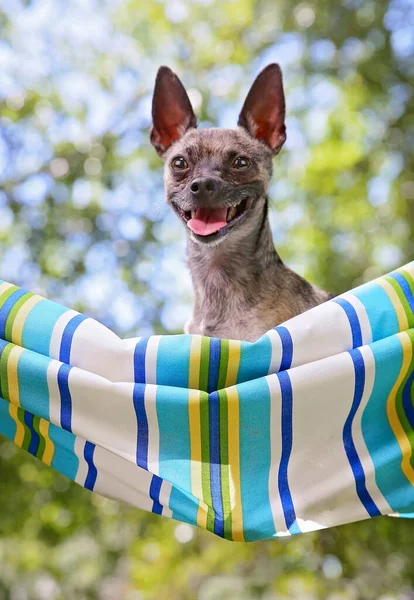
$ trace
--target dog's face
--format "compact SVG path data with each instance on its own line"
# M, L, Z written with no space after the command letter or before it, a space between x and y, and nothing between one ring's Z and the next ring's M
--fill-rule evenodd
M165 162L165 185L167 201L186 226L192 239L201 244L215 245L236 231L250 233L253 222L260 222L263 213L268 184L272 171L272 157L279 152L286 138L284 121L285 107L281 72L277 65L269 65L258 77L251 88L239 117L238 129L196 129L196 119L186 92L177 76L169 68L161 67L157 75L153 101L153 128L151 134L151 142Z

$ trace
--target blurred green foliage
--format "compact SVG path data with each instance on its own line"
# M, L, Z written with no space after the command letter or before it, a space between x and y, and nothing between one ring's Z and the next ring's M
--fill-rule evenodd
M184 236L181 226L163 205L162 166L148 142L151 91L156 70L161 63L173 66L186 84L202 125L234 126L245 93L258 70L270 61L280 62L284 70L288 115L288 143L276 161L271 193L273 230L278 251L291 266L325 288L338 293L414 258L414 6L411 0L321 0L317 3L282 0L76 0L0 0L0 63L3 77L0 93L0 276L96 317L124 336L142 333L179 331L190 309L191 292L184 264ZM233 600L274 599L385 600L414 598L413 523L382 518L288 539L246 545L236 544L89 494L2 439L0 446L0 598L13 600L38 599Z

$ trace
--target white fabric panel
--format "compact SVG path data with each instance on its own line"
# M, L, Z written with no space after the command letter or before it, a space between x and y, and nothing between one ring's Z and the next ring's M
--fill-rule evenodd
M289 320L283 324L291 334L293 345L293 352L292 367L304 364L310 361L318 360L344 351L352 347L352 333L348 318L343 308L335 302L327 302Z
M356 492L355 481L343 444L337 442L342 439L344 426L352 405L355 378L353 362L349 353L343 353L289 371L293 394L293 443L288 472L290 490L297 517L306 521L315 521L322 527L369 517Z
M285 531L285 535L290 535L285 522L284 514L279 493L278 478L281 454L281 394L279 381L276 375L268 375L266 379L271 396L270 417L271 445L271 463L269 475L269 496L275 529L281 536Z
M134 354L136 339L134 345L123 342L117 335L94 320L90 319L85 319L77 328L73 336L71 348L71 365L80 367L85 370L98 374L112 382L121 381L134 381Z
M169 507L169 501L172 489L172 485L167 481L163 480L160 491L159 498L160 503L163 507L162 514L167 517L172 517L172 511Z
M148 341L145 358L145 366L146 384L156 384L157 359L158 347L162 336L156 335L158 336L151 336Z
M88 473L89 467L84 457L84 451L86 440L80 437L76 437L74 447L75 453L79 460L78 470L76 474L75 481L82 486L84 486L86 478Z
M68 310L62 314L56 322L52 334L50 344L50 348L49 357L59 360L60 351L62 336L65 329L70 320L79 314L77 311L72 310Z
M352 433L354 444L365 474L367 490L382 513L392 512L392 510L378 488L375 479L375 469L374 465L363 438L361 422L364 410L367 404L373 388L375 377L375 364L373 354L369 346L364 346L359 349L363 357L365 366L365 381L364 392L358 409L353 422Z
M147 385L145 389L144 401L146 414L148 423L148 470L157 475L159 474L159 431L156 407L156 397L157 385Z
M58 361L54 360L49 363L47 374L47 380L49 392L49 399L50 421L54 424L60 426L60 418L61 404L60 393L57 380L57 376L61 363Z
M272 348L272 352L271 361L269 369L269 374L275 373L279 370L281 362L282 354L282 345L281 341L280 336L276 331L272 329L266 334L270 340Z
M112 499L123 501L142 509L152 511L153 502L149 495L149 491L152 479L152 474L137 466L126 461L105 449L98 446L96 446L93 457L94 464L98 471L96 482L93 490Z
M344 293L340 296L346 300L352 305L356 312L358 317L358 321L361 329L362 339L363 344L368 344L372 342L372 330L368 315L366 310L363 304L358 297L353 294L349 292Z
M101 377L74 367L70 372L69 377L72 405L72 430L74 434L86 438L92 442L110 448L116 448L119 453L128 458L131 462L135 463L136 459L137 429L137 421L133 401L133 392L134 384L128 383L112 383Z

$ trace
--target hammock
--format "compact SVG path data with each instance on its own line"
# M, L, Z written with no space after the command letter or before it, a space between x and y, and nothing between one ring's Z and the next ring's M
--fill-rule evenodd
M346 293L267 332L255 343L209 338L196 335L157 336L123 340L94 320L6 282L0 282L0 433L64 475L88 489L139 508L199 526L230 540L247 541L289 535L383 515L414 516L414 261L388 275Z

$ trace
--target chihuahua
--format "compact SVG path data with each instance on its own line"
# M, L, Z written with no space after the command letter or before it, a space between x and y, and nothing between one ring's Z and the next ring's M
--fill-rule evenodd
M286 139L284 94L281 70L277 64L269 64L258 76L251 87L239 116L237 129L212 128L197 130L197 121L187 94L179 78L167 67L161 67L157 73L152 108L153 126L151 132L151 142L165 163L164 181L167 201L186 228L188 243L187 256L193 284L195 301L192 317L185 327L185 332L213 337L253 341L275 326L329 299L331 295L311 284L285 266L275 249L268 218L268 186L272 173L272 158L279 153Z

